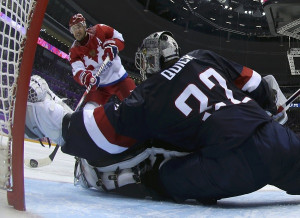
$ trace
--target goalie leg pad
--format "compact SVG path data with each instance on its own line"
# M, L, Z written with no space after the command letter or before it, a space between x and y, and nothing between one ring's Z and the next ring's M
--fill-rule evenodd
M68 112L65 108L51 99L45 99L44 101L40 102L33 103L27 102L26 119L26 129L28 129L40 138L44 137L48 137L54 142L60 145L62 145L65 143L62 134L62 122L63 118Z
M140 182L139 177L139 171L132 168L121 169L117 168L117 170L109 172L103 172L99 171L96 167L89 165L86 159L78 158L75 165L74 174L74 184L79 185L85 188L93 187L94 188L103 191L108 191L115 190L121 187L131 184L136 184Z
M33 115L37 112L35 112L35 107L31 106L33 105L29 103L27 103L26 117L25 124L25 137L28 138L37 140L45 137L45 135L40 130L37 125L36 117Z
M74 174L74 185L78 184L85 188L93 187L99 190L109 191L113 190L117 190L118 188L133 184L137 184L141 183L141 175L151 170L157 159L160 154L163 160L159 166L174 157L178 157L187 155L188 153L183 152L171 151L160 148L151 147L145 150L139 154L132 158L127 160L123 161L110 165L102 167L98 167L90 165L86 159L78 158L75 165Z
M46 137L48 137L55 142L61 145L65 142L64 141L61 136L61 123L63 116L68 113L72 113L73 111L65 102L51 91L46 81L41 77L37 75L33 75L30 79L30 83L29 87L27 109L26 113L25 132L25 137L33 139L40 139Z

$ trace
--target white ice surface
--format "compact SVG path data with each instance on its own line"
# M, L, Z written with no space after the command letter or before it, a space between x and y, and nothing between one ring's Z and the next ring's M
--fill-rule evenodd
M194 201L189 201L183 204L178 204L170 202L163 202L144 199L135 199L122 197L107 193L84 189L73 185L73 172L74 158L59 151L52 164L45 167L33 169L25 167L25 182L26 212L17 211L7 205L5 192L0 190L0 218L46 217L48 218L59 217L67 218L72 217L156 217L162 218L167 217L242 217L300 217L300 196L296 196L288 195L284 192L272 186L267 186L257 192L237 197L219 200L217 205L213 206L204 206ZM25 158L38 158L45 157L50 154L53 149L44 148L35 143L26 142L25 147Z

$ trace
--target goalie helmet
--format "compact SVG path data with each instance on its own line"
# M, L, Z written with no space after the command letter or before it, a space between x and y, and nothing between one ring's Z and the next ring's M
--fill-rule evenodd
M147 74L154 74L159 72L162 68L162 64L174 59L178 59L180 57L178 44L174 39L172 33L167 31L160 32L156 32L152 34L143 40L143 42L141 46L138 50L135 55L135 65L140 71L143 80L145 80Z
M79 13L74 15L70 18L69 24L69 28L71 33L73 33L73 28L71 28L75 25L80 23L81 24L85 27L86 27L86 20L83 16L83 15Z

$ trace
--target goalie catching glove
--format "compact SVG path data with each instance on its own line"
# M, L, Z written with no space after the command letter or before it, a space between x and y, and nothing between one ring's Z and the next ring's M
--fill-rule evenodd
M268 75L263 78L267 83L269 87L270 91L273 95L275 104L277 109L283 104L287 101L286 97L285 97L280 88L275 78L271 75ZM287 106L286 110L283 112L277 113L277 111L266 111L269 116L270 116L276 121L283 125L287 122L288 118L287 113L285 112L288 108L290 106Z

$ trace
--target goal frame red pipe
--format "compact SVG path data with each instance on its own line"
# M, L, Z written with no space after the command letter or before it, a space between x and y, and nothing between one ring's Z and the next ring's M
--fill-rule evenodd
M28 29L26 33L26 41L23 52L20 67L19 75L17 80L17 84L15 106L13 121L12 132L12 178L12 191L7 191L7 198L8 204L14 207L15 209L24 211L26 210L25 201L24 174L24 134L25 124L26 108L28 91L29 87L29 83L37 45L37 41L43 21L44 15L48 4L48 0L37 0L36 5L34 11L32 15L32 19Z

